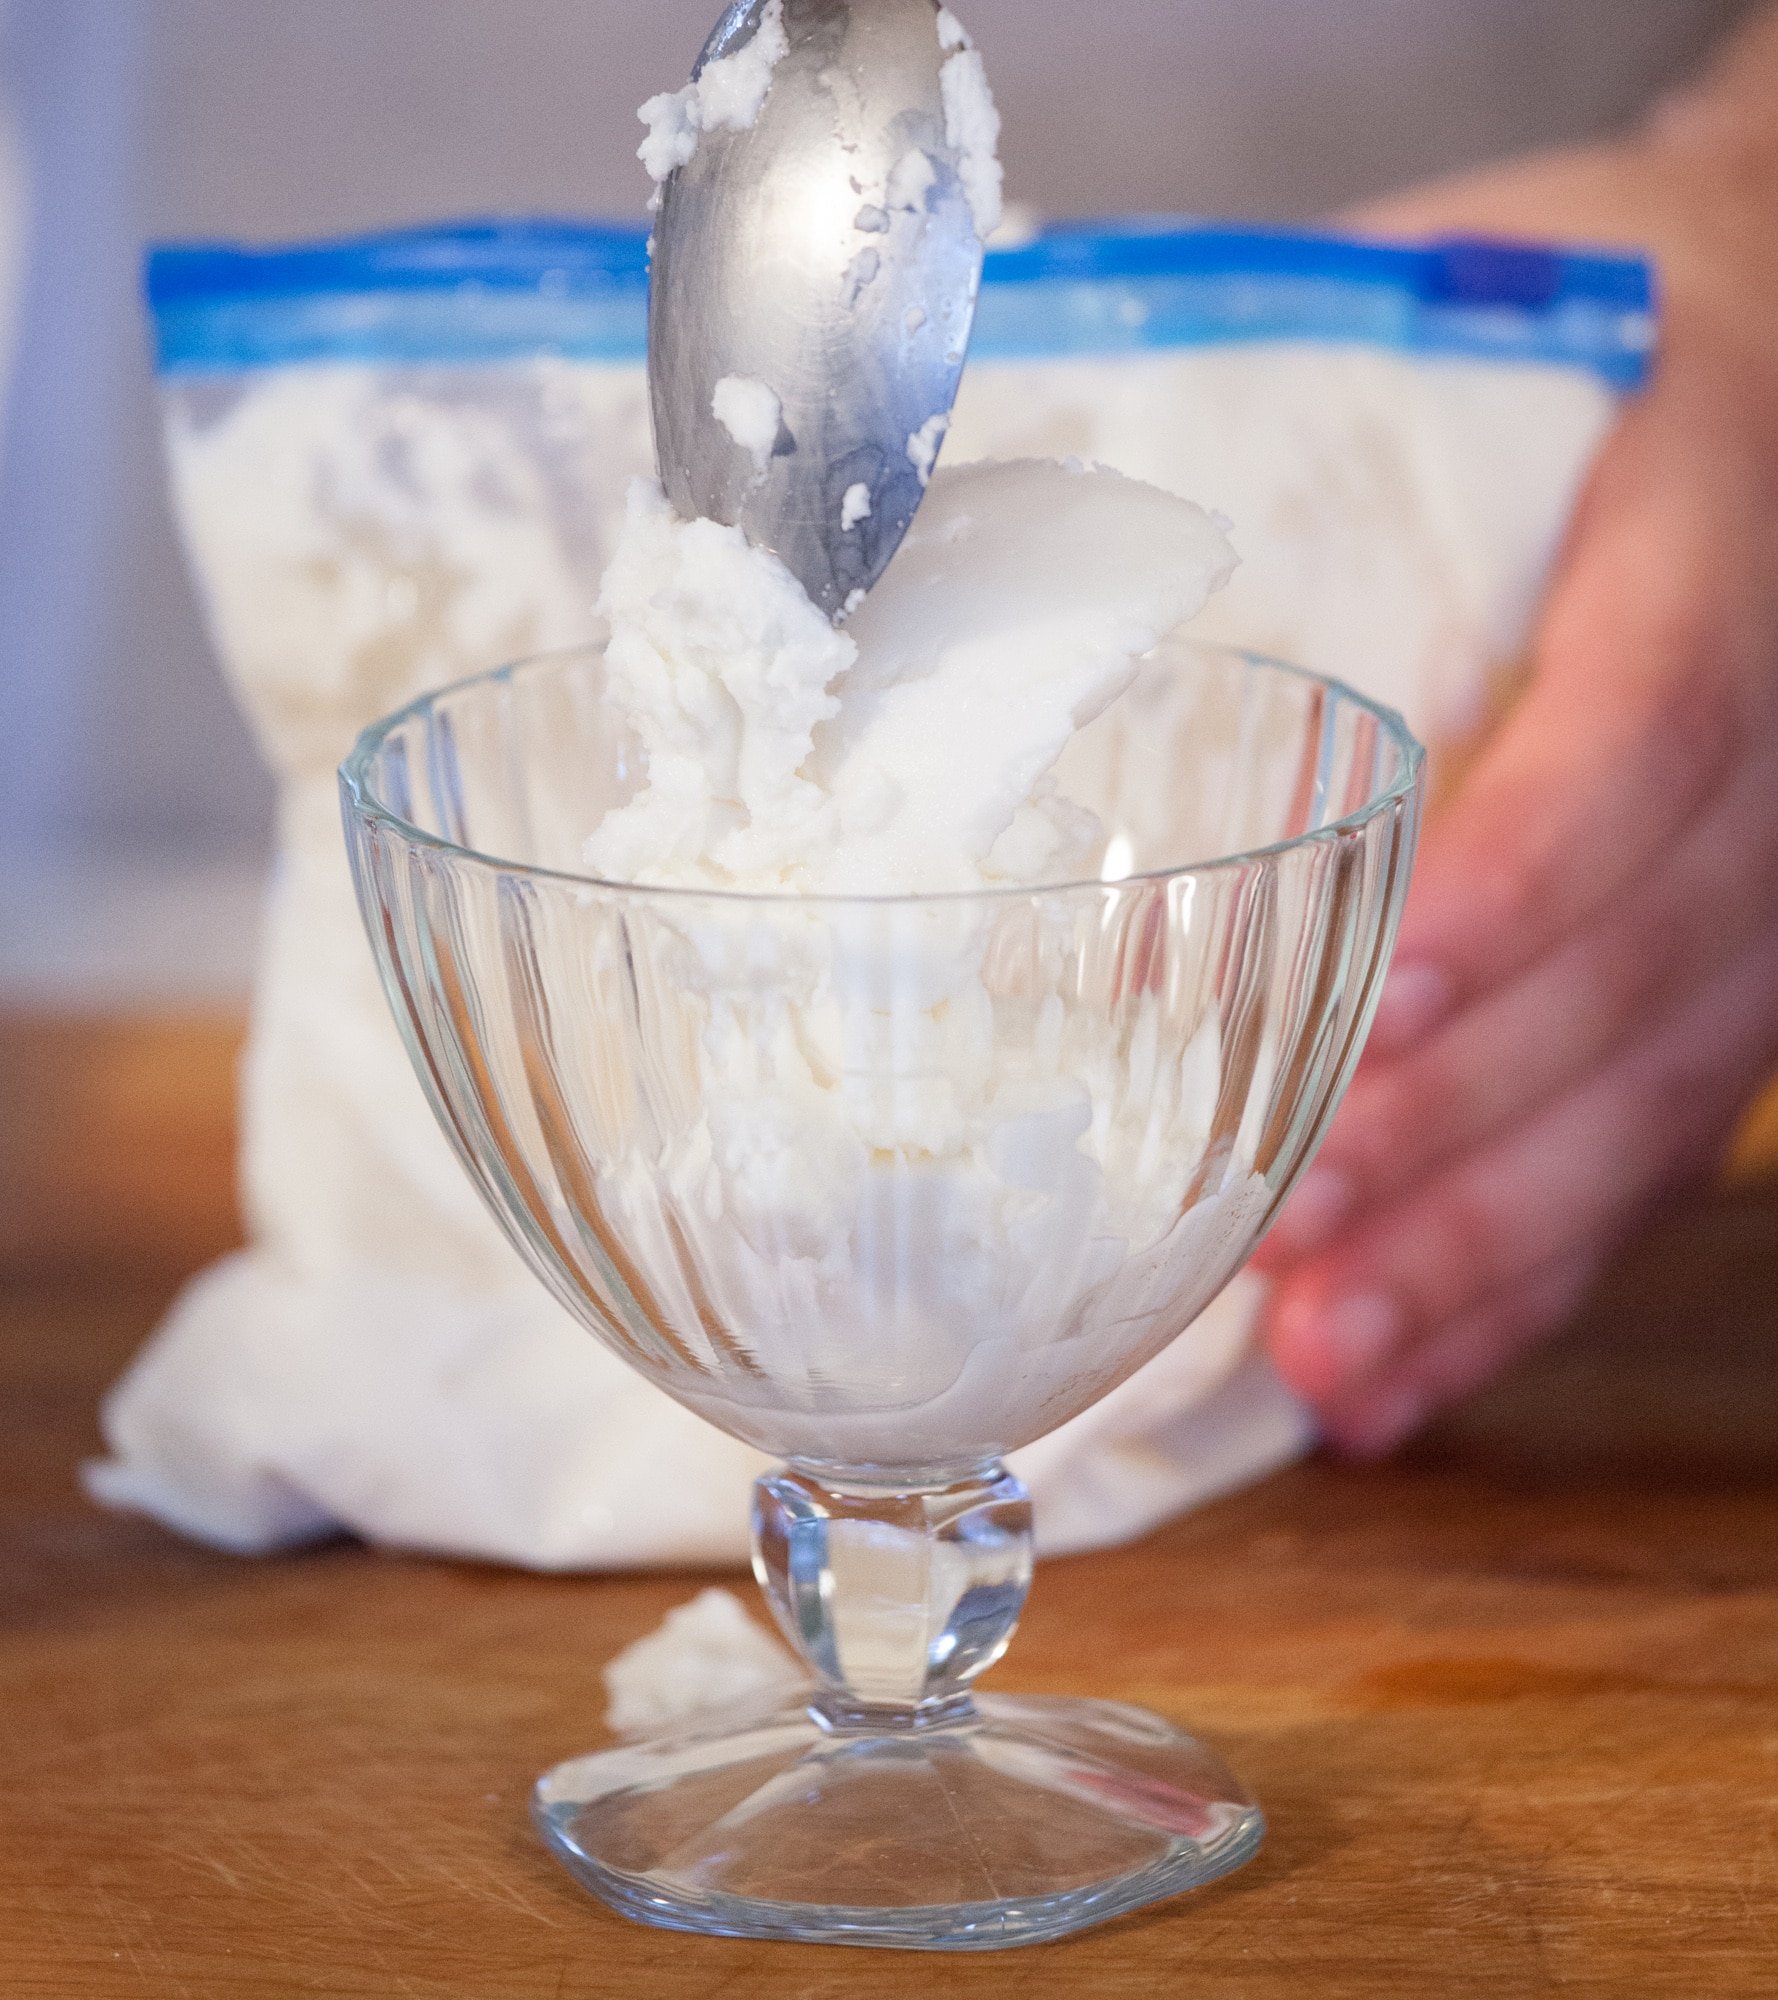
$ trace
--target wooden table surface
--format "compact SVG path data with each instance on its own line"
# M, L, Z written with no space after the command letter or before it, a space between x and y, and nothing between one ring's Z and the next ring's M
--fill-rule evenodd
M547 1579L334 1546L276 1562L233 1561L88 1507L74 1484L98 1393L152 1324L182 1272L227 1237L228 1028L11 1025L0 1048L0 1996L336 1996L551 2000L561 1996L1191 1996L1191 2000L1414 1996L1771 1996L1778 1993L1778 1191L1755 1184L1693 1205L1638 1245L1562 1344L1383 1469L1306 1465L1121 1552L1045 1565L1001 1687L1097 1693L1148 1704L1212 1737L1262 1796L1273 1833L1250 1869L1200 1895L1050 1947L960 1959L698 1940L630 1927L587 1898L544 1856L525 1820L530 1777L601 1738L598 1665L706 1578Z

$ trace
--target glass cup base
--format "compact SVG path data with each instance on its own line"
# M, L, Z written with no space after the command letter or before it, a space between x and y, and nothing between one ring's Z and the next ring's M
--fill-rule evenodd
M623 1915L648 1924L713 1935L929 1950L986 1950L1058 1938L1214 1880L1251 1859L1265 1834L1261 1811L1212 1751L1156 1716L1124 1705L1089 1700L983 1696L964 1703L961 1717L916 1729L833 1728L812 1708L794 1702L706 1717L680 1733L571 1760L539 1781L532 1810L546 1841L577 1878Z

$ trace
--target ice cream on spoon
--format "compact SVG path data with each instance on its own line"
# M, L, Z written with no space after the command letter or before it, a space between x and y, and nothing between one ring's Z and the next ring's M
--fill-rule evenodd
M647 755L646 783L588 842L587 863L613 881L814 894L921 894L1074 878L1086 864L1093 833L1048 777L1070 737L1123 691L1139 657L1197 612L1235 563L1221 525L1193 504L1099 467L1030 461L935 472L973 315L984 239L999 212L998 123L980 59L956 17L930 0L753 0L724 16L689 87L645 105L643 160L661 179L650 318L650 378L661 486L638 485L600 600L611 630L608 682Z
M638 481L600 597L609 630L602 693L640 747L640 783L591 832L583 860L605 883L704 892L661 907L677 990L708 1000L671 1088L690 1116L689 1137L655 1155L708 1226L709 1283L749 1338L762 1403L799 1410L794 1447L947 1459L994 1424L1044 1402L1072 1350L1056 1339L1056 1313L1101 1266L1097 1243L1154 1246L1188 1210L1215 1224L1218 1202L1191 1198L1218 1097L1218 1024L1208 1016L1181 1038L1181 1059L1143 1095L1148 1165L1134 1175L1086 1079L1104 1060L1057 1030L1016 1056L994 1042L993 891L1092 879L1103 840L1096 816L1064 795L1054 771L1068 744L1130 686L1141 659L1198 610L1235 564L1223 526L1192 502L1080 460L1018 460L927 473L906 537L873 586L833 618L781 550L761 544L761 515L688 517L658 482ZM649 144L703 160L715 111L742 99L706 66L692 101L648 107ZM919 1236L917 1302L889 1343L871 1338L885 1232ZM845 1431L831 1403L803 1411L813 1379L834 1376L855 1397L878 1366L897 1377L894 1414ZM775 92L800 76L784 55L743 94L766 132ZM937 56L954 59L962 32L926 0L916 5ZM713 423L746 449L747 397L717 395ZM1066 1272L1038 1285L1048 1303L1027 1310L1033 1267L1058 1251ZM1266 1199L1263 1182L1236 1175L1230 1218ZM763 979L775 994L765 1041L749 998ZM848 406L863 361L831 382L836 407ZM1043 1216L1041 1254L1023 1230L1030 1214ZM816 461L804 443L774 460Z
M1235 563L1223 529L1200 508L1112 471L1050 461L976 464L938 474L895 562L844 628L833 628L777 557L749 545L740 529L679 520L657 489L640 483L600 601L611 627L606 680L647 752L648 780L636 798L607 816L588 845L587 862L606 878L677 886L860 895L946 892L1077 877L1094 834L1044 783L1071 736L1124 690L1140 657L1198 610Z

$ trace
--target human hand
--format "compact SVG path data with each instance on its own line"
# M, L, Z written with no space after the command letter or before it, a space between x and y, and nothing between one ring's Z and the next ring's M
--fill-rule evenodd
M1631 143L1521 165L1407 199L1368 219L1376 226L1648 244L1660 258L1665 296L1663 353L1652 388L1627 414L1591 480L1537 631L1530 687L1428 832L1370 1050L1324 1149L1256 1261L1280 1279L1267 1326L1272 1356L1340 1449L1380 1453L1563 1320L1612 1250L1662 1196L1713 1166L1737 1117L1778 1061L1778 13L1772 14L1709 91L1682 102Z

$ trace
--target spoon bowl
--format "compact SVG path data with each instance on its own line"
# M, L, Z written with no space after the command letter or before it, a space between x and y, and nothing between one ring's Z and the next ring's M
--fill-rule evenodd
M681 516L741 525L751 541L778 554L828 615L838 617L882 574L917 510L956 395L975 310L985 234L998 196L992 111L975 57L952 16L931 0L736 0L714 31L695 68L690 118L706 117L691 153L663 181L654 236L649 319L649 365L657 463L664 488ZM752 108L716 67L781 48L752 123L722 123ZM683 118L687 95L658 101Z

